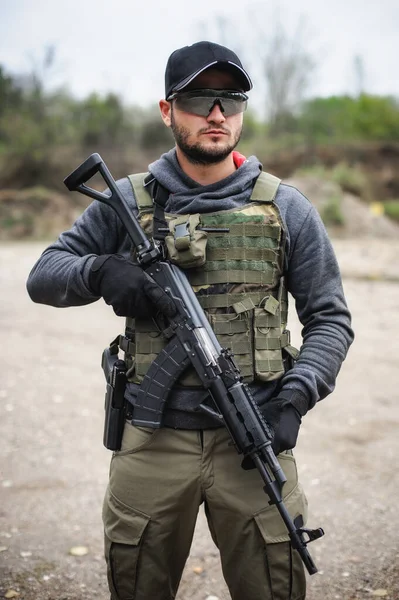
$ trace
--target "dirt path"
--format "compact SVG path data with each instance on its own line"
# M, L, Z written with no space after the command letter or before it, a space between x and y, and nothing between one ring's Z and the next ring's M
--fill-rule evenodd
M60 310L31 303L25 291L25 278L42 248L42 244L1 244L0 249L0 328L2 344L0 404L0 598L13 589L25 600L107 600L102 547L101 506L110 455L102 446L102 414L103 382L99 364L101 351L120 329L119 321L101 301L89 307ZM320 571L309 580L309 600L348 600L376 598L399 599L399 553L397 503L399 488L396 464L399 448L398 360L399 354L399 288L398 243L367 240L354 242L346 240L335 243L342 271L361 279L345 278L345 290L354 319L357 339L341 372L336 392L306 417L296 453L301 477L310 502L310 526L324 526L326 536L309 547ZM205 600L210 596L228 600L229 596L221 575L217 553L200 514L192 549L177 600ZM87 546L88 554L78 557L68 554L73 546ZM293 329L294 341L299 339L300 328L296 323Z

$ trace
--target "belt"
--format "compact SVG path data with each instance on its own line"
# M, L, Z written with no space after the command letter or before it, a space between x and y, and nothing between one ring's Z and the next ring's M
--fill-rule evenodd
M162 423L162 427L177 429L195 430L204 429L215 429L225 426L221 423L218 423L215 418L198 408L198 404L194 406L184 406L184 403L180 401L175 403L172 401L170 406L166 406L163 416ZM132 397L125 401L126 405L126 420L133 425L134 411L134 399ZM204 395L204 390L201 390L202 394L202 398Z

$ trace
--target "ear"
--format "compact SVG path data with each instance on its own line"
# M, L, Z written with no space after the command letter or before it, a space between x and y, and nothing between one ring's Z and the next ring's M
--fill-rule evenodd
M162 119L164 123L167 127L170 127L171 123L171 103L165 100L160 100L159 105Z

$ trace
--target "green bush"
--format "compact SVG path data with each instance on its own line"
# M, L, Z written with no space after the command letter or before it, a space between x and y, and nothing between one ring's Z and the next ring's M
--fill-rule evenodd
M165 152L171 148L174 144L173 136L172 136L170 128L166 127L158 114L155 114L141 123L141 127L139 139L139 143L141 148L147 151L155 150L159 152Z
M367 177L361 169L357 167L353 167L344 162L341 162L334 167L331 172L331 179L340 186L342 190L364 198L367 195L368 183Z
M309 165L301 167L295 170L297 175L308 177L313 177L324 180L331 180L331 170L321 164L315 164L313 165Z
M341 206L342 202L342 198L338 196L333 196L325 203L320 212L321 217L326 227L332 226L335 227L340 227L345 224L345 220L343 215Z
M392 200L384 203L384 211L387 216L392 219L399 222L399 200Z
M315 98L304 103L298 117L298 128L310 142L320 143L355 140L374 141L396 141L399 137L399 105L397 99L389 96L375 96L367 94L362 94L356 98L348 96L333 96L325 98Z
M345 162L341 162L332 168L328 168L323 165L319 164L303 167L297 170L297 174L316 178L326 181L331 181L341 188L342 191L350 193L369 201L370 191L370 185L366 174L360 167L352 166Z

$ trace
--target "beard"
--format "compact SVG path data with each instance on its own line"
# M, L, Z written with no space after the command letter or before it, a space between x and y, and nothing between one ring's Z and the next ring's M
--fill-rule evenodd
M188 139L192 133L188 128L178 125L175 120L172 109L171 120L171 127L174 138L177 145L189 161L190 163L200 165L207 165L220 163L232 152L237 145L241 137L242 127L238 130L232 142L227 145L222 147L208 148L201 144L201 142L197 142L193 144L188 143ZM217 129L222 130L223 128L217 125ZM203 132L207 131L205 128Z

